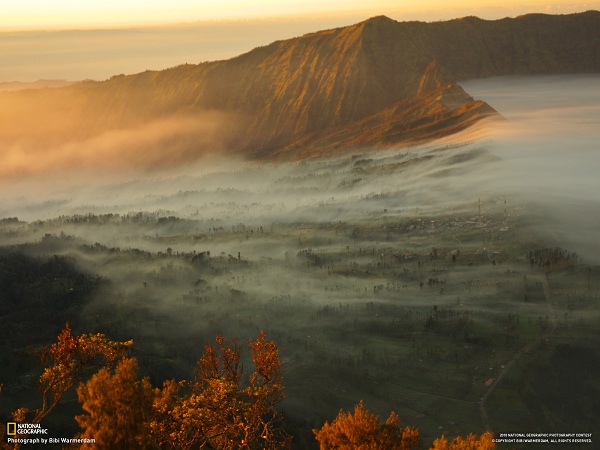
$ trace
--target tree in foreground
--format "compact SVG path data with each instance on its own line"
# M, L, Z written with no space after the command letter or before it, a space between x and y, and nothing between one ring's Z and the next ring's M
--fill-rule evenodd
M89 449L101 450L105 449L124 450L146 449L151 448L152 442L147 426L153 415L152 408L154 396L154 390L148 377L138 381L138 366L136 358L127 358L121 360L116 367L113 375L108 368L103 368L90 378L88 382L80 384L77 390L79 400L85 413L74 417L83 431L76 438L85 439L83 444L79 444L77 448L84 450ZM85 438L94 439L96 443L86 444Z
M247 377L240 368L240 349L235 340L230 346L221 335L216 338L217 346L207 345L198 363L192 382L167 382L157 394L155 401L156 418L150 426L159 447L167 449L212 448L217 449L281 449L289 447L292 438L283 430L283 417L275 407L284 397L280 361L277 348L273 341L267 341L265 333L261 331L256 340L248 342L255 370Z
M339 449L344 450L409 450L418 446L419 432L417 428L407 427L403 428L396 413L392 411L384 424L379 424L379 417L366 410L362 400L354 407L354 413L341 411L330 425L327 421L320 430L313 430L316 439L319 443L321 450Z
M54 409L68 390L76 383L101 368L113 365L126 355L133 342L132 340L124 342L111 341L102 334L85 334L78 336L72 336L68 322L54 344L42 354L42 360L46 365L39 380L39 384L42 394L42 406L35 411L31 423L38 423Z
M484 433L479 437L474 434L469 434L466 439L459 436L455 438L450 442L448 442L444 435L434 441L432 446L432 450L492 450L496 448L494 441L493 442L494 434L488 431Z
M34 410L21 407L12 413L12 421L20 423L40 423L59 403L66 392L77 383L102 368L114 365L125 356L133 341L120 342L108 340L104 334L85 334L77 336L72 335L68 322L65 327L58 336L57 341L42 353L42 362L45 366L38 382L42 398L40 407ZM22 445L18 443L13 445L7 444L3 447L17 449Z
M84 413L75 418L83 431L76 437L94 439L93 449L138 449L155 448L169 450L200 449L247 450L262 449L271 450L289 448L292 438L283 430L283 417L275 407L284 398L281 365L276 345L261 331L255 340L248 342L255 371L246 375L240 365L241 349L235 340L229 345L222 336L217 336L215 345L206 345L191 381L166 381L161 388L154 388L147 377L139 381L137 360L125 357L133 341L119 342L110 341L103 334L72 336L68 323L55 342L43 355L45 367L39 381L43 404L33 412L21 407L13 413L13 422L38 423L53 410L67 391L79 381L78 394ZM409 450L418 446L420 430L410 427L402 427L396 414L392 411L384 424L379 424L379 417L367 411L362 401L355 406L353 414L341 411L331 424L326 422L321 429L313 431L321 449L374 450ZM467 438L457 437L449 443L443 435L434 441L432 450L490 450L495 448L492 432L486 432L479 437L471 433ZM19 448L20 444L0 443L0 448ZM5 428L0 426L0 440L4 440ZM86 443L75 447L86 449Z
M190 381L166 381L161 388L153 388L147 378L137 380L137 362L133 358L121 360L113 373L104 368L77 389L79 398L85 413L75 418L82 429L79 438L95 438L95 443L89 448L102 449L131 449L158 448L171 450L190 449L281 449L289 447L291 439L283 429L283 417L276 409L277 403L283 399L281 364L274 341L267 341L265 332L260 332L257 338L249 344L255 371L248 376L242 371L240 363L241 350L235 340L230 346L221 335L216 338L217 346L207 345L197 364L194 378Z

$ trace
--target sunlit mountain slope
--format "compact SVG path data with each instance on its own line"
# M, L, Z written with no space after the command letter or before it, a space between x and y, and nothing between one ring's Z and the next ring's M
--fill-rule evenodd
M397 22L382 15L354 25L275 42L229 60L178 66L164 71L149 71L129 76L119 75L102 82L87 81L60 89L42 89L0 93L0 144L3 148L4 174L32 170L30 162L41 154L53 156L50 164L57 168L74 158L86 164L116 160L145 167L190 161L207 152L240 154L255 159L295 159L339 153L353 147L400 145L444 136L458 131L495 112L491 106L473 99L456 83L461 80L488 76L600 72L600 12L590 12L566 16L529 15L513 19L486 21L472 17L437 23Z

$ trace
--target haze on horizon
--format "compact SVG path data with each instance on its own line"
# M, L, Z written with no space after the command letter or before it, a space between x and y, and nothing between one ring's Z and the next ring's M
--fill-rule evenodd
M397 21L438 21L473 15L489 20L535 12L565 14L600 8L600 1L576 3L560 0L549 3L539 0L531 0L527 3L465 0L453 3L436 0L395 2L388 0L375 0L366 5L362 1L339 2L296 1L290 2L228 0L212 6L186 0L149 4L136 1L75 2L67 0L49 3L35 0L5 4L0 22L0 83L59 79L77 81L85 79L104 80L113 75L138 73L147 70L159 70L185 63L196 64L205 61L228 59L279 39L285 39L320 30L349 25L377 15L386 15ZM8 89L0 84L0 90Z
M533 12L560 14L585 11L598 6L599 2L585 2L577 3L567 0L554 0L550 3L544 0L530 0L523 2L512 0L501 2L494 0L460 0L454 3L441 0L406 0L399 2L392 0L373 0L366 5L364 1L354 0L324 2L316 0L295 0L284 2L273 0L224 0L216 4L189 0L178 0L147 3L140 0L95 0L84 2L69 0L58 0L51 3L40 0L24 0L4 5L0 25L0 30L31 29L72 29L174 23L198 21L276 19L299 17L316 19L340 17L360 17L385 14L402 21L404 15L420 16L427 21L460 17L464 13L491 19Z

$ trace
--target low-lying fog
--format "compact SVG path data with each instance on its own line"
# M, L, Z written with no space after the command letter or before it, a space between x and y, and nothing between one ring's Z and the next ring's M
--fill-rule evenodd
M74 169L67 173L48 173L0 182L3 193L0 205L0 217L15 217L27 221L73 214L99 213L156 212L194 220L208 227L215 223L229 227L241 223L262 225L277 222L323 222L366 220L373 213L393 215L415 212L419 214L443 214L449 211L475 207L479 197L509 197L527 205L532 218L536 218L539 233L553 245L560 245L580 252L588 261L600 253L598 222L600 218L600 181L596 173L600 156L600 75L516 78L512 77L462 82L467 92L488 102L505 117L507 121L482 124L450 140L464 145L450 146L445 143L351 156L332 160L310 161L292 164L260 165L240 161L202 160L195 166L141 174L134 167L97 171L90 167ZM104 236L115 244L119 237Z
M589 260L600 261L600 178L597 171L600 166L600 76L591 74L574 76L520 77L505 77L471 81L460 83L474 97L489 103L507 119L505 123L498 124L488 131L491 141L487 148L504 163L497 166L496 183L503 192L514 193L525 200L537 215L545 236L564 246L575 249Z
M595 75L518 78L510 77L462 82L467 92L488 102L508 120L500 123L484 124L453 138L452 142L474 142L449 150L444 143L332 160L262 166L236 161L202 160L194 167L190 166L174 171L141 175L132 167L101 171L89 166L63 173L57 170L0 183L3 192L0 217L16 217L28 221L68 214L164 210L182 216L222 221L226 223L286 221L331 221L363 218L372 212L375 203L360 200L379 197L377 207L391 214L418 208L442 211L485 195L516 196L527 203L539 217L545 237L566 242L590 258L599 253L598 223L600 216L598 166L600 155L600 77Z
M487 382L503 375L525 351L551 338L593 345L598 322L599 268L585 263L599 261L598 145L600 138L600 76L509 78L464 83L468 92L491 103L507 120L487 122L443 141L422 146L351 154L341 158L293 163L262 164L206 157L191 165L144 171L132 163L55 165L56 172L33 160L42 170L0 180L0 246L23 244L16 250L36 256L62 255L99 283L84 305L74 305L80 330L105 333L113 339L134 339L141 366L158 383L166 377L188 378L202 345L219 333L246 341L262 329L275 339L285 366L286 414L309 426L327 420L361 400L379 407L378 414L398 411L406 422L420 427L424 437L481 432L488 413L500 431L521 419L530 424L530 411L514 392L519 374L503 385L484 411L485 398L496 388ZM549 347L518 366L532 380L551 372L551 386L562 382L553 371L526 366L550 357ZM562 394L577 404L590 390L571 388ZM75 288L54 277L53 289L66 289L66 300ZM151 134L139 145L161 148ZM165 138L163 151L172 158L176 152ZM119 158L118 144L105 153ZM538 428L551 429L544 421ZM544 398L547 406L555 396Z

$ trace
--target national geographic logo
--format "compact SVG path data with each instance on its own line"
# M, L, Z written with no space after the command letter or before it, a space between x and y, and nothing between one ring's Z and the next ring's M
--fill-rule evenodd
M48 429L41 427L41 424L37 423L22 423L9 422L7 425L7 436L24 435L48 435Z
M95 444L96 440L92 438L77 438L55 437L48 437L48 429L44 428L39 424L9 422L6 425L6 442L9 444L33 445L74 444Z

